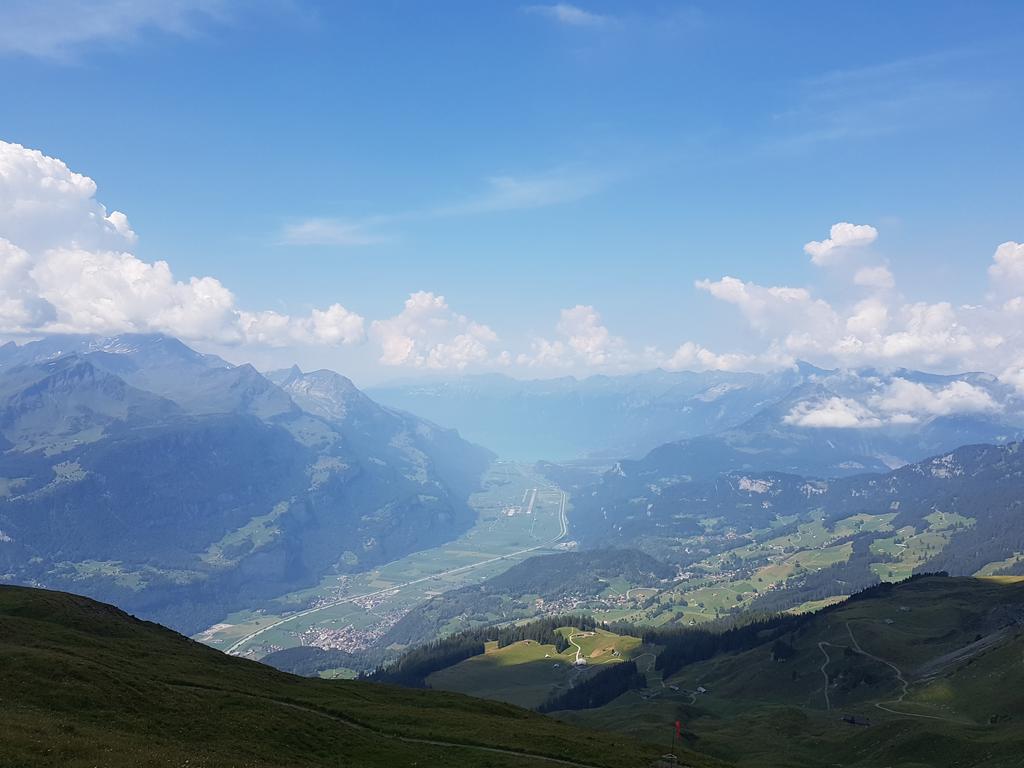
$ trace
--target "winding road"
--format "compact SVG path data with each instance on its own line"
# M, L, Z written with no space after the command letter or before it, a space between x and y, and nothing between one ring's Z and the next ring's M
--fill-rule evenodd
M858 653L872 659L889 667L895 672L897 679L902 687L902 691L898 698L889 702L876 702L874 707L897 715L937 720L948 722L960 722L952 719L936 716L919 714L896 710L883 705L887 703L902 703L909 691L909 684L902 672L896 665L882 658L863 650L854 636L849 622L846 622L846 628L852 644L852 649Z
M225 652L236 656L240 649L265 632L296 620L330 608L368 598L384 595L418 584L430 581L434 579L470 571L503 560L516 557L549 547L564 538L569 533L566 513L567 497L566 492L561 492L559 515L560 531L555 537L537 545L514 552L493 557L474 563L443 571L371 592L339 599L313 608L305 609L248 634L233 644Z
M825 660L822 664L819 669L824 678L825 682L823 692L827 711L831 711L831 704L828 690L829 682L829 678L826 669L830 662L830 658L827 651L825 650L825 646L830 646L840 648L846 648L846 646L839 646L826 641L822 641L817 644L820 650L825 657Z
M594 632L583 632L579 633L569 634L568 641L576 650L576 655L575 662L577 665L581 661L582 648L573 639L577 637L590 637L594 635ZM585 662L585 657L582 658Z
M884 705L888 703L902 703L909 692L909 684L901 669L891 662L881 657L863 650L854 635L850 623L845 621L847 633L851 641L851 646L840 645L826 641L818 642L819 649L825 657L820 669L825 681L823 692L827 711L831 711L831 704L828 691L829 681L826 669L831 660L824 646L851 650L858 654L882 664L893 670L902 690L897 699L885 702L875 702L874 706L879 709L890 713L902 716L936 720L947 722L959 723L960 721L939 716L920 714L897 710Z

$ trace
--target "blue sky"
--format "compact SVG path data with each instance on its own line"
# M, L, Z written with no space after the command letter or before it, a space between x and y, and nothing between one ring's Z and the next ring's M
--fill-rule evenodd
M128 215L136 259L167 262L177 282L208 274L233 294L230 311L272 311L293 319L339 303L350 332L280 336L254 331L233 339L201 327L182 327L162 316L6 325L9 337L50 330L168 330L237 360L331 366L366 382L405 375L496 369L527 376L669 367L771 367L802 356L827 364L904 364L941 369L1012 366L1022 348L1004 330L1024 258L1008 248L1003 271L990 271L997 246L1024 241L1024 69L1019 47L1024 11L1021 3L763 3L265 2L78 3L14 1L0 11L0 139L42 152L96 181L95 201ZM841 222L871 226L876 234L838 249L836 263L816 266L803 248ZM839 329L809 341L803 323L820 309ZM888 268L895 286L857 284L858 269ZM873 297L887 310L884 324L857 321ZM32 286L60 314L58 288ZM743 297L719 281L726 275L744 282ZM804 290L808 296L756 292L779 287Z

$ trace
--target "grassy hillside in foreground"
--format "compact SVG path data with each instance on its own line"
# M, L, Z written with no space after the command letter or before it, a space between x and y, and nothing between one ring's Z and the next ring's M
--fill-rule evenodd
M70 594L0 585L0 709L3 713L0 750L4 767L27 766L316 766L347 767L444 766L503 768L568 764L598 768L633 768L650 765L659 752L618 733L608 734L573 727L515 707L437 691L417 691L366 683L299 678L247 660L230 657L152 623L139 621L110 606ZM684 761L694 766L718 765L714 761L688 755Z
M825 768L830 766L912 768L1019 768L1024 754L1024 580L926 577L874 591L816 616L783 638L740 653L724 654L687 666L664 681L652 673L647 691L627 693L601 709L558 713L565 722L619 730L654 740L664 737L662 722L679 719L684 723L688 746L748 768Z

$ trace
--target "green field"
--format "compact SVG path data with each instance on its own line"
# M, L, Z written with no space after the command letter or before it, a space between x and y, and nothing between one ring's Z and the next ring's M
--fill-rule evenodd
M928 526L919 532L913 526L907 526L896 531L893 537L877 539L871 545L871 552L895 558L895 562L882 562L871 565L872 570L882 581L898 581L906 578L912 574L914 570L943 549L956 528L973 525L973 519L953 514L937 512L927 516Z
M877 533L882 535L872 543L871 550L880 560L869 567L881 581L899 581L911 575L915 569L942 550L957 529L974 525L974 520L964 516L936 511L926 517L927 526L919 531L909 526L894 532L892 525L896 512L875 515L856 514L829 524L819 517L800 522L792 518L777 518L772 526L735 537L735 544L690 566L688 577L657 594L649 605L593 611L596 617L605 621L622 621L659 626L670 624L699 624L745 609L762 593L775 589L785 589L788 581L851 560L853 543L841 539L861 533ZM700 547L701 536L672 542L675 547ZM794 610L801 613L830 603L828 599L797 606ZM990 565L981 575L986 575L1017 561L1013 559ZM717 528L723 521L709 519L702 521L708 529ZM778 528L795 524L795 531L780 533Z
M243 542L248 541L255 547L262 546L281 533L277 523L278 518L287 512L290 506L288 502L279 502L269 513L255 517L242 527L227 534L219 541L211 545L200 559L209 564L222 566L235 564L238 560L233 560L225 555L225 551Z
M1024 560L1024 553L1018 552L1003 560L993 562L987 564L976 573L975 576L991 576L1004 569L1016 565Z
M433 688L463 693L532 708L537 707L553 694L571 687L603 665L632 659L643 653L640 638L618 635L601 629L583 634L577 629L565 628L559 631L575 642L582 657L586 659L586 667L576 666L577 648L571 646L559 655L553 645L542 645L534 641L522 641L499 649L496 643L488 643L485 654L471 658L429 676L426 683Z

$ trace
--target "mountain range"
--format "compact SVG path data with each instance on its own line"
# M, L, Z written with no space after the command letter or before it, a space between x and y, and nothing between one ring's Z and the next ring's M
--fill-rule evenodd
M669 537L704 531L695 521L720 517L730 529L743 532L764 527L779 517L817 513L826 524L857 514L874 515L894 513L893 525L921 524L926 516L938 511L981 519L997 530L1010 524L1020 507L1019 490L1024 479L1024 444L1017 442L1004 445L971 445L884 473L871 473L827 479L776 472L726 472L705 481L667 472L662 459L618 464L593 487L582 489L572 516L574 528L585 540L603 541L612 536L626 541L657 531ZM996 533L988 528L972 527L972 537Z
M193 350L176 339L160 335L56 336L0 349L0 576L4 581L80 591L193 633L231 613L317 583L326 576L358 572L452 539L473 525L476 514L466 502L494 455L449 429L373 399L337 372L287 369L265 373ZM466 406L449 414L460 425L486 411L476 434L507 428L508 440L544 440L529 431L545 424L577 442L611 451L617 429L634 447L674 436L639 459L621 459L602 475L549 464L541 468L571 492L571 536L585 548L633 547L680 566L735 547L760 530L785 531L813 518L829 526L853 514L896 514L875 537L912 527L916 536L933 535L928 518L937 508L974 522L950 529L895 571L934 565L965 574L1024 552L1012 504L1019 477L1020 397L1014 389L983 373L940 376L911 371L829 371L802 364L771 374L653 372L631 376L522 382L491 375L374 392L427 406ZM852 584L871 584L884 562L865 535L843 565ZM793 595L823 592L822 578L802 574L806 583ZM951 461L948 477L914 461ZM977 442L996 447L958 449Z
M207 764L281 764L298 738L304 764L319 765L357 754L368 766L430 755L448 764L547 764L615 766L656 759L651 742L675 718L698 723L685 741L689 764L775 765L774 751L735 746L744 726L768 735L777 716L790 723L786 750L800 748L800 728L811 728L832 762L897 764L924 732L913 719L950 720L951 765L984 765L965 751L982 728L994 738L991 766L1009 765L1019 741L1012 696L993 696L992 675L1020 648L1019 581L1024 569L1022 401L1016 390L981 372L942 377L913 371L827 371L802 364L773 374L665 373L536 383L489 377L426 385L408 401L375 389L384 406L337 372L293 368L266 372L201 353L163 335L59 336L0 348L0 581L80 592L191 634L228 615L338 575L360 572L455 538L477 521L468 501L496 454L402 408L436 396L435 406L465 398L464 412L423 409L458 426L480 409L515 413L483 420L474 438L507 429L499 448L526 453L550 438L575 455L622 457L536 466L568 493L568 541L498 573L406 608L363 655L305 645L269 655L267 663L308 674L366 668L367 661L426 660L417 684L474 692L552 710L579 723L642 732L647 744L575 730L514 708L355 682L329 688L226 656L88 599L37 589L0 587L0 691L14 690L13 748L32 756L32 733L43 733L61 764L92 764L112 749L139 763L196 753L167 734L200 709L228 712L202 732ZM101 702L137 688L159 705L142 719L110 713ZM833 730L861 726L867 706L878 710L884 749ZM270 732L250 742L220 738L219 732L269 724ZM992 696L993 712L968 704L968 695ZM771 690L749 684L749 669L773 681ZM824 766L811 749L792 765ZM698 699L709 689L727 694L727 702ZM988 580L920 577L936 571ZM915 575L893 593L885 583ZM649 704L658 728L641 720ZM86 704L64 707L65 693ZM116 680L104 673L117 658Z
M983 372L944 376L908 370L843 369L826 370L802 363L772 373L654 371L622 376L593 376L585 379L517 380L500 375L470 376L447 380L399 382L369 389L374 398L456 428L466 436L511 458L554 460L639 458L665 444L686 473L711 474L740 467L832 475L888 469L972 442L1005 442L1023 434L1024 400L1014 388Z
M237 608L315 582L325 574L360 570L455 536L471 524L474 516L465 502L493 455L463 440L455 432L371 401L346 378L330 371L307 373L294 369L264 376L249 365L233 365L162 335L129 335L113 337L54 336L19 346L0 346L0 572L3 580L70 589L104 599L186 631L196 631Z

